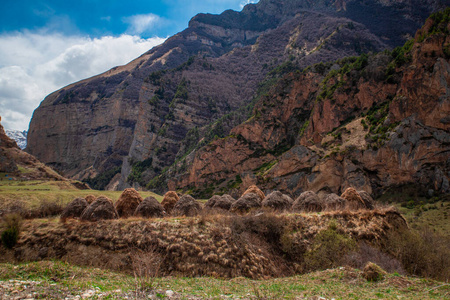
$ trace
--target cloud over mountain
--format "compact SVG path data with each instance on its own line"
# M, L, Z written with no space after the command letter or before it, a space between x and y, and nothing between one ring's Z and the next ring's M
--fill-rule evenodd
M122 35L117 37L107 36L96 38L73 36L66 36L59 34L43 34L26 31L4 35L0 35L0 81L0 109L5 127L9 129L27 129L29 120L33 111L48 93L78 80L89 77L108 70L113 66L124 64L162 42L166 39L157 37L146 39L131 35Z

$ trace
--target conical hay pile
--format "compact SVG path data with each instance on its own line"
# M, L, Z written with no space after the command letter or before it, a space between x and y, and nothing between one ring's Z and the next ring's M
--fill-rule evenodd
M275 191L266 196L262 202L262 207L266 208L270 208L274 210L282 211L284 210L288 210L292 207L293 201L288 195L285 195L278 191Z
M104 220L115 219L119 218L118 214L111 200L105 196L101 196L85 209L81 216L81 220L92 221Z
M117 212L121 218L125 218L129 217L133 215L136 209L143 200L142 198L136 190L132 188L128 188L123 191L116 204L116 208Z
M173 191L170 191L165 194L162 202L161 203L161 204L164 208L167 214L171 214L173 209L175 205L179 200L179 197L177 193Z
M222 197L218 195L214 195L207 201L208 202L204 205L209 208L213 208L217 201L219 201L221 198Z
M172 215L177 216L185 216L190 217L198 215L202 209L202 205L191 196L189 195L185 195L180 198L180 199L175 205L172 211Z
M163 218L166 213L163 207L155 198L150 196L150 197L145 198L139 205L136 209L134 215L139 217L152 218Z
M259 208L261 207L261 203L260 198L257 194L253 193L249 193L244 195L235 202L232 205L230 209L231 212L243 214L248 212L252 209Z
M87 195L85 198L85 199L88 203L89 204L93 203L96 199L97 198L93 195Z
M324 208L323 201L319 198L317 194L311 191L306 191L301 194L295 201L292 207L293 211L312 212L321 212Z
M341 210L345 208L347 204L347 200L337 195L337 194L332 193L330 194L329 194L324 197L324 201L325 209L332 210Z
M370 194L368 192L364 191L358 191L358 193L362 199L367 209L374 209L374 201Z
M265 195L256 185L252 185L241 195L243 196L250 193L254 193L255 194L259 197L261 203L264 200L265 196Z
M347 200L348 204L348 208L353 209L357 209L366 208L366 206L363 200L357 191L353 188L347 188L341 196L343 198Z
M61 219L64 220L68 218L80 218L83 212L89 205L87 201L83 198L76 198L66 206L61 215Z

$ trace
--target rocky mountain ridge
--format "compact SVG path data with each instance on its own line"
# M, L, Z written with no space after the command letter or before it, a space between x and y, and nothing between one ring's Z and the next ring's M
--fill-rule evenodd
M6 130L5 132L7 136L14 140L16 142L20 149L25 149L27 144L27 131L11 130Z
M206 144L214 138L227 136L230 130L247 119L255 103L280 76L293 69L301 69L314 63L330 61L371 51L376 52L401 44L416 31L431 11L446 5L446 1L400 1L393 3L379 0L353 1L262 0L258 4L247 5L242 12L227 11L218 16L201 14L192 19L189 27L125 66L117 67L103 74L71 85L49 95L35 112L30 125L27 151L72 179L86 180L95 188L121 189L131 185L137 187L145 185L175 163L179 162L202 142Z
M223 139L217 139L170 170L165 177L153 182L157 186L167 181L170 189L180 188L204 195L236 188L241 190L250 184L257 184L268 189L278 189L296 196L306 190L338 193L351 186L379 195L394 186L413 185L429 194L450 193L450 134L449 130L450 100L450 39L449 8L443 13L434 14L416 34L414 40L393 51L345 59L328 65L319 64L300 72L295 72L283 77L267 96L261 98L255 107L252 118L231 130L231 134Z

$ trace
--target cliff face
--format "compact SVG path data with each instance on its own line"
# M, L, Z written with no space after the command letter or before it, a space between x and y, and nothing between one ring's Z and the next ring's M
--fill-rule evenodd
M306 190L333 192L338 193L351 186L379 195L390 187L413 184L427 191L449 193L450 165L450 88L450 41L447 9L447 20L443 21L435 14L416 35L413 43L408 43L392 52L343 60L329 65L317 65L301 73L291 73L280 80L275 88L256 104L252 118L233 129L228 137L216 140L187 159L185 163L189 166L184 174L175 166L167 176L170 188L184 188L202 194L234 188L243 189L250 184L257 184L268 189L276 189L296 195Z
M227 11L219 15L200 14L192 19L188 28L125 66L117 67L101 75L70 85L48 96L34 113L29 130L27 151L71 178L86 180L98 188L104 188L107 181L110 189L123 188L130 185L143 186L168 167L184 159L203 140L207 144L213 137L211 127L219 137L227 136L231 129L246 119L259 83L265 78L273 79L293 68L301 68L323 61L329 61L371 51L375 52L401 44L416 31L431 11L446 5L446 1L398 1L394 3L379 0L355 1L264 0L255 5L247 5L242 12ZM221 121L219 130L214 124Z

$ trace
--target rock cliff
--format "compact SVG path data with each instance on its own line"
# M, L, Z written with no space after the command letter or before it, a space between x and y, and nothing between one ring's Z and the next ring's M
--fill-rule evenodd
M275 87L257 102L250 119L231 130L231 134L224 139L217 139L170 170L166 177L169 188L181 188L202 195L238 188L241 192L250 184L257 184L268 189L277 189L295 196L306 190L340 193L349 186L378 195L394 186L415 185L427 193L449 193L450 165L450 63L450 26L449 22L450 8L444 12L433 14L410 42L389 52L344 59L333 63L315 65L300 72L293 72L280 79ZM179 167L186 164L185 172Z
M130 186L145 186L152 179L150 186L162 186L160 182L167 182L167 168L195 155L195 149L210 142L215 136L226 137L231 129L246 120L254 105L274 82L286 72L320 62L327 62L367 52L374 52L400 45L418 29L430 12L446 5L448 1L423 1L409 0L392 2L379 0L355 1L263 0L256 4L247 5L241 12L226 11L220 15L201 14L194 17L187 28L125 66L116 67L105 73L68 86L49 95L34 113L29 129L27 151L69 177L89 182L93 187L115 189ZM302 122L290 118L287 127L273 128L270 134L263 123L259 129L267 143L274 143L274 139L267 139L267 134L283 139L286 130L291 137L293 128ZM339 123L337 119L328 124L322 124L313 118L304 136L309 138L314 127L326 132L329 126ZM271 163L281 149L263 156L254 154L256 161ZM309 80L318 86L322 79L309 75L300 80ZM308 116L308 109L301 108L295 101L289 105ZM243 152L249 151L241 140L225 141L241 145ZM250 167L243 166L235 171L239 174ZM364 100L368 108L372 100Z

